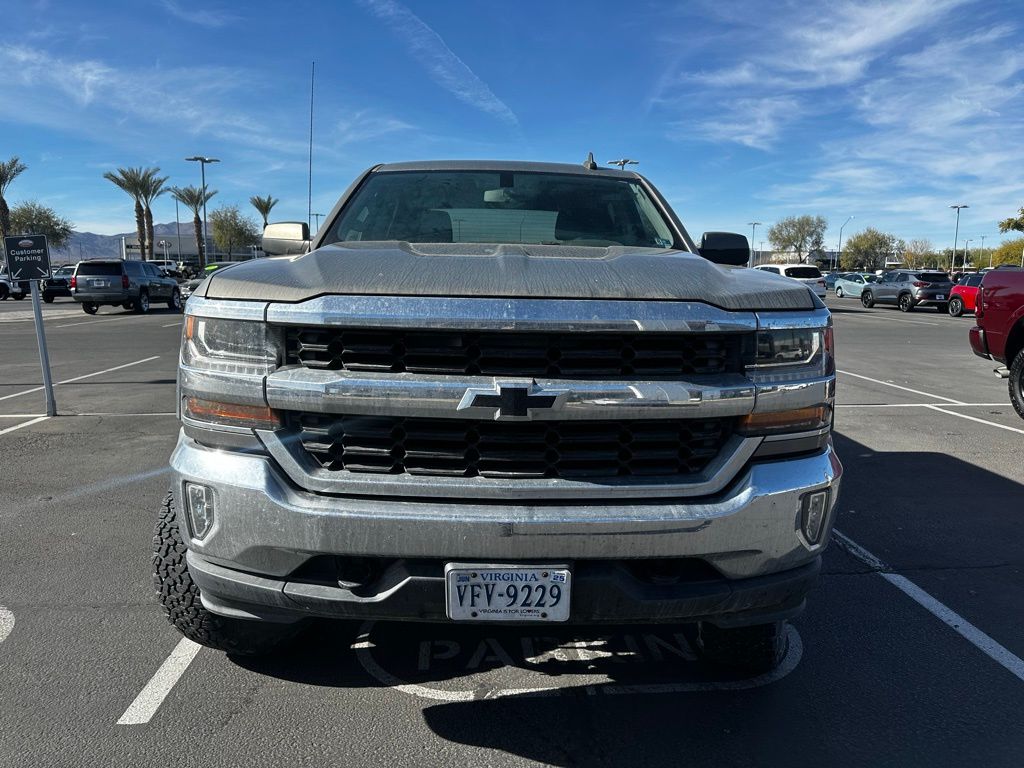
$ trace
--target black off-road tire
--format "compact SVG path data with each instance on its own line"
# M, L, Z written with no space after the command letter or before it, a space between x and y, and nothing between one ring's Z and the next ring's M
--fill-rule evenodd
M914 309L915 304L913 298L910 294L901 294L898 299L898 307L900 311L905 313L910 312Z
M1012 363L1008 380L1008 385L1011 402L1018 415L1024 419L1024 349L1021 349L1017 354Z
M11 295L14 300L19 301L23 300L26 296L26 293L21 292L23 293L12 293Z
M176 312L181 312L183 308L183 303L181 297L180 290L176 288L173 290L172 295L168 302L168 308Z
M873 307L875 302L872 291L864 291L861 295L861 300L862 306L869 309Z
M157 519L153 539L153 577L157 599L171 624L188 639L205 646L237 655L259 655L269 653L281 642L292 634L291 626L228 618L212 614L201 603L199 588L191 578L186 563L186 547L180 534L176 520L174 492L168 492Z
M54 303L54 295L44 292L43 292L42 296L42 300L46 303Z
M82 302L82 308L85 313L91 315L95 315L97 312L99 307L97 304L89 302Z
M10 293L9 289L6 284L0 283L0 301L3 301L7 299Z
M722 628L706 622L701 622L698 627L697 645L705 660L722 667L751 676L767 673L777 668L785 656L788 646L785 622L780 622L742 627Z
M958 298L953 298L948 302L947 309L950 316L957 317L961 317L963 313L963 301Z
M133 309L138 314L147 314L150 309L150 302L148 293L145 291L140 291L139 296L133 303Z

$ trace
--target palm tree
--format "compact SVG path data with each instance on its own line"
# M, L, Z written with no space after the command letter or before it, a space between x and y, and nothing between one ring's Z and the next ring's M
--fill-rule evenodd
M145 259L146 249L146 233L144 209L142 202L142 189L144 172L142 168L118 168L116 172L104 172L103 177L113 183L133 198L135 205L135 215L139 245L142 258Z
M199 257L199 268L201 272L206 267L201 214L203 207L218 192L214 190L210 191L205 187L201 188L193 186L185 187L171 187L172 197L193 211L194 217L193 223Z
M268 194L266 197L252 196L249 201L262 217L264 230L268 224L268 219L272 209L279 201Z
M28 168L17 155L4 162L0 162L0 235L7 235L10 230L10 211L4 196L9 186L14 179Z
M164 186L169 177L158 177L159 168L148 168L142 174L140 189L140 196L144 209L144 214L148 254L151 260L154 256L154 247L155 243L153 218L151 208L152 201L169 190ZM143 254L143 261L147 257Z

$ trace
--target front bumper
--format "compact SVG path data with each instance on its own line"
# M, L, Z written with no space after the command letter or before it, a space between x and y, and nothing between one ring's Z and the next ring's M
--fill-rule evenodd
M171 459L179 499L184 481L204 484L215 490L215 524L202 541L188 539L190 568L209 609L222 614L291 621L313 615L439 620L444 618L443 583L436 565L450 560L488 562L568 562L578 564L572 621L679 621L715 616L743 623L798 612L813 579L812 571L829 535L842 468L831 446L813 455L749 464L722 493L681 503L676 499L625 499L613 502L483 503L478 501L418 500L314 494L296 488L267 456L206 449L183 434ZM354 592L334 584L299 583L290 576L317 555L396 559L397 563L374 585ZM650 558L697 558L713 566L722 579L666 586L630 582L621 571L621 562ZM830 489L829 514L818 545L810 546L801 534L800 497L808 491ZM179 528L188 532L187 514L179 507Z

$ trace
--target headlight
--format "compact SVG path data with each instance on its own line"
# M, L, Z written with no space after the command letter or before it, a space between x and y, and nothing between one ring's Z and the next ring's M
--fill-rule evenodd
M222 373L256 376L268 375L276 368L280 355L277 335L266 323L238 320L214 319L189 315L186 319L182 340L181 365L197 369Z
M752 372L758 377L781 380L830 375L834 372L834 341L832 325L816 328L775 328L759 331L757 337L755 366Z

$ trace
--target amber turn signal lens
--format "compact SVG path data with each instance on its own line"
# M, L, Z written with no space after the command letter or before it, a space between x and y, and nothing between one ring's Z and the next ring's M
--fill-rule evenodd
M750 414L740 419L738 430L741 434L754 435L807 431L828 426L830 409L825 405L785 411L758 413Z
M220 402L191 397L186 397L183 415L187 418L209 423L230 426L238 426L262 429L274 429L282 425L278 414L267 406L254 406Z
M195 316L191 315L186 317L185 326L185 339L191 339L194 337L195 323Z

